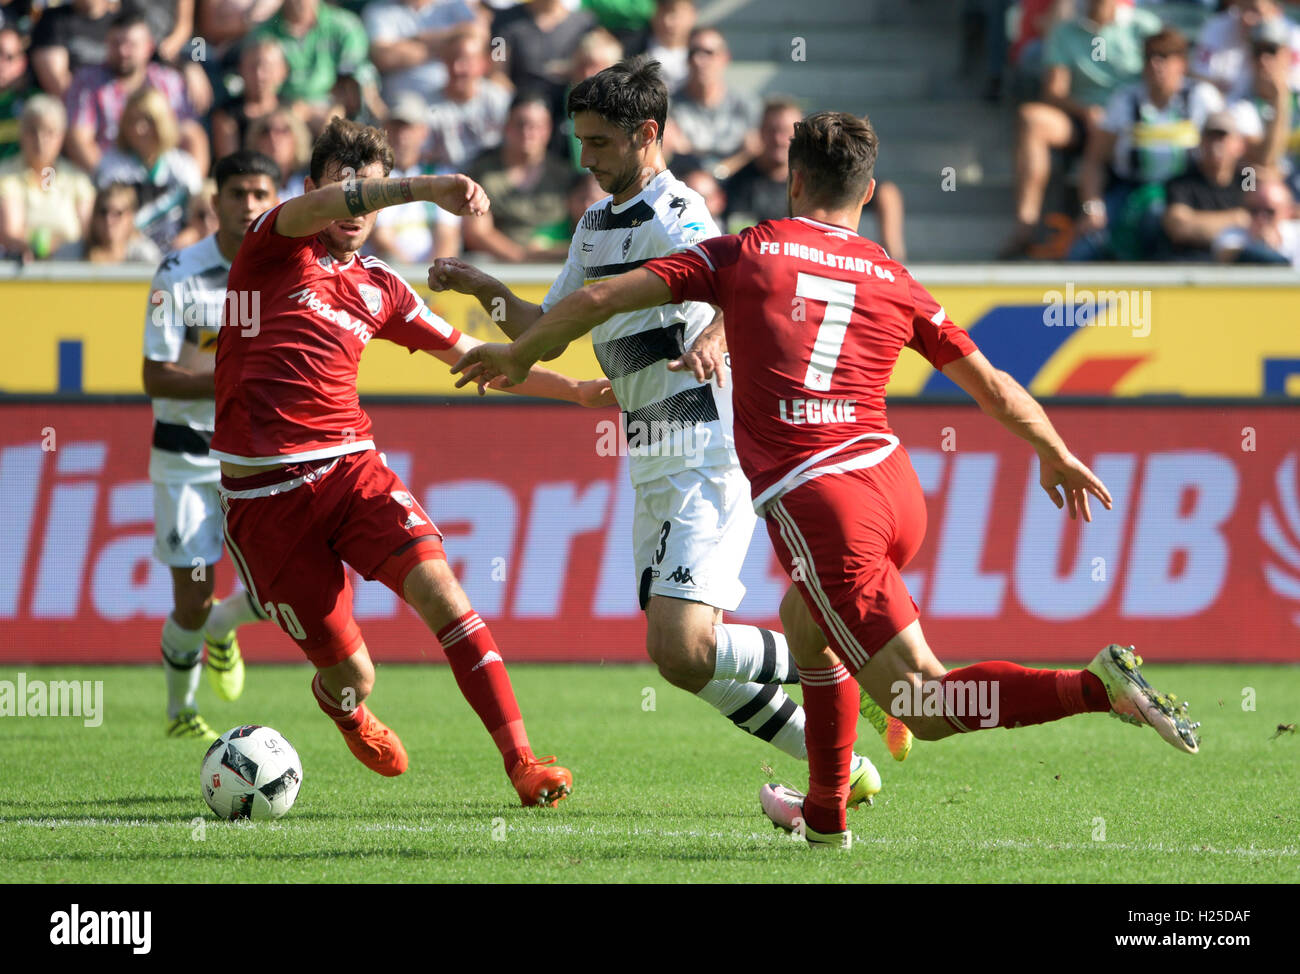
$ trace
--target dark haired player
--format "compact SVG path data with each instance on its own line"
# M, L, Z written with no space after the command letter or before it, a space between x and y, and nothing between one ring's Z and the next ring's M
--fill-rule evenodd
M257 604L294 639L317 670L311 687L320 708L335 721L352 753L371 770L391 777L405 772L409 761L401 741L364 705L376 674L353 614L345 561L367 579L380 579L416 610L442 645L459 687L492 736L523 805L554 804L568 794L573 780L568 770L533 755L500 651L449 568L436 525L376 450L369 418L359 405L356 385L358 361L368 341L377 337L451 361L477 343L432 313L410 287L381 260L357 254L374 226L378 209L418 199L459 214L486 212L489 202L478 185L463 175L388 179L393 152L380 130L335 118L314 144L305 194L277 205L252 225L230 271L229 290L261 295L257 329L222 328L218 346L216 376L217 423L211 451L221 462L227 541L245 584ZM539 368L517 390L596 406L608 401L607 382L580 383Z
M764 222L740 234L715 238L567 297L511 345L481 345L452 369L474 382L521 378L529 363L615 313L693 298L721 306L735 372L737 449L776 550L800 597L783 602L782 620L804 687L810 778L807 796L782 786L763 786L762 809L777 826L802 832L811 844L849 847L844 805L857 710L855 679L884 709L899 713L918 738L932 740L989 726L1012 728L1105 710L1131 722L1151 724L1173 747L1195 754L1199 743L1183 705L1154 690L1141 678L1133 651L1109 645L1083 670L1030 669L996 660L947 671L928 646L900 573L921 544L927 519L923 494L904 448L889 428L885 412L885 386L903 347L913 348L971 395L986 413L1032 444L1040 460L1040 483L1056 505L1090 521L1089 493L1110 508L1111 497L1099 479L1069 451L1038 403L1009 375L994 368L926 290L878 246L855 233L862 207L873 191L877 138L868 121L843 113L821 112L798 123L790 148L789 219ZM919 688L940 690L942 714L919 713L909 703ZM976 716L963 706L981 686L998 705Z
M631 478L636 497L632 531L636 582L647 625L647 652L667 681L701 698L744 730L796 758L805 759L804 713L779 684L797 680L783 633L723 621L723 612L737 609L745 591L739 576L757 522L733 442L731 392L725 383L727 368L711 342L721 329L708 302L687 302L615 315L593 331L594 351L623 411ZM458 261L437 261L428 280L433 289L448 287L474 295L486 309L505 307L504 331L516 338L547 310L590 281L611 277L719 234L702 198L668 171L660 146L669 99L656 62L641 57L624 61L577 84L569 94L567 108L581 147L581 162L610 196L587 209L574 234L566 264L540 306L521 301L498 281ZM868 759L854 755L849 803L854 807L880 790L880 775ZM682 368L679 360L689 348L698 368ZM895 743L900 761L911 739ZM711 370L719 376L716 386L707 381ZM705 368L706 355L717 369Z
M224 319L228 271L247 228L275 202L279 169L271 159L253 152L238 152L219 159L214 171L216 191L212 201L219 225L215 234L164 258L153 279L144 332L143 386L152 401L154 420L149 472L154 492L155 556L171 570L174 608L164 623L161 641L168 695L166 736L212 741L218 736L198 712L196 697L205 643L209 680L220 699L237 700L244 685L244 665L236 635L236 627L263 618L244 590L214 604L215 564L221 559L223 518L218 492L220 465L208 452L214 426L214 365L218 334Z

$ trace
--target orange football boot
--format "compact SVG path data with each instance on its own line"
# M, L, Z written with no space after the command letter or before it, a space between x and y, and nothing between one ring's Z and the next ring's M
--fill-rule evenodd
M568 769L555 765L556 756L549 756L541 759L531 758L521 761L509 776L524 806L540 805L553 807L562 799L568 796L572 789L572 774Z
M348 747L357 759L373 772L389 777L396 777L408 769L408 756L398 736L374 716L363 704L356 709L362 721L356 729L350 730L339 727Z

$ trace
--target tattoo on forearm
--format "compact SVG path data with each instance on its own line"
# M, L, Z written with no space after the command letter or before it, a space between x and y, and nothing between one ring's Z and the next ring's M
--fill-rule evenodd
M357 216L397 204L414 201L409 179L368 178L359 180L350 180L342 184L346 205L350 214Z

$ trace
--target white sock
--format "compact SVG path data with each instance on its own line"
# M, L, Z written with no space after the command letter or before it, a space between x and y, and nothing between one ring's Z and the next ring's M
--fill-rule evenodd
M215 643L225 642L239 626L258 621L263 618L254 608L246 590L238 588L230 597L217 603L211 610L203 628L204 634Z
M778 684L744 683L732 680L714 680L698 691L697 696L703 699L747 733L769 742L790 756L804 761L807 755L804 735L805 715L803 709L792 700Z
M196 709L196 694L201 672L200 661L203 643L203 630L186 630L180 627L173 616L169 615L164 624L161 643L168 695L168 717L174 720L182 709Z
M718 623L714 628L716 653L715 680L733 680L743 683L798 683L798 675L783 633L751 626Z

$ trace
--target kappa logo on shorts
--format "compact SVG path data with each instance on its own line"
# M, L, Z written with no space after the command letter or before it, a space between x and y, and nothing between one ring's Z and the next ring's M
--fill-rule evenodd
M391 492L392 498L403 506L408 509L412 509L414 505L412 496L407 491L401 490L396 490Z
M675 569L667 578L666 581L686 585L697 585L689 569L679 565Z

